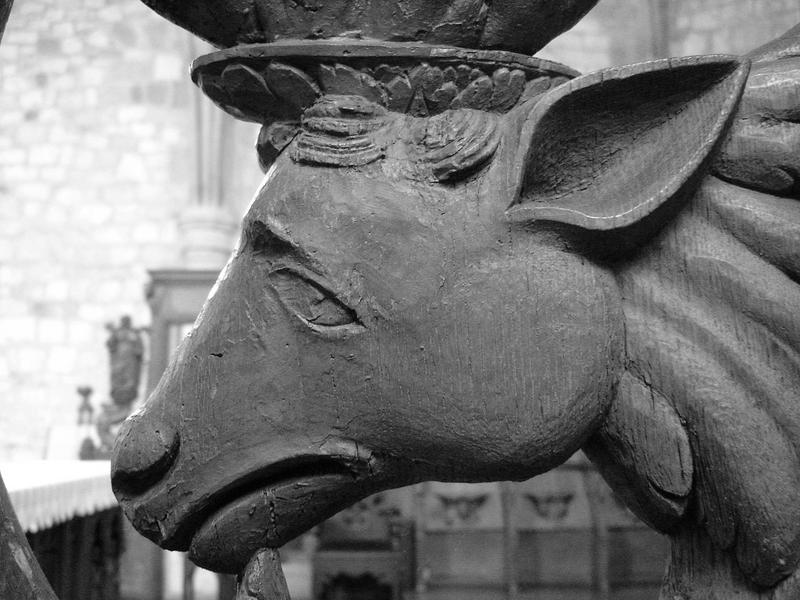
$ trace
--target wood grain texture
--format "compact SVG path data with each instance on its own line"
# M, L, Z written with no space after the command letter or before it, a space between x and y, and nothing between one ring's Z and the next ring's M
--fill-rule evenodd
M790 56L775 62L760 62L755 64L738 114L721 153L714 159L713 170L719 177L749 188L782 196L800 197L800 158L796 149L800 146L800 56Z
M618 385L617 395L604 424L591 440L584 446L584 450L608 481L614 481L615 490L641 519L662 532L669 532L682 520L688 507L693 481L693 460L687 434L675 410L667 399L641 379L627 370Z
M785 33L784 35L760 47L748 54L748 57L755 62L773 62L780 59L800 56L800 25L796 25Z
M800 488L797 433L800 380L797 313L800 303L797 284L781 269L767 260L781 251L758 252L759 244L752 251L736 235L749 215L746 207L737 227L730 229L715 215L723 211L731 221L732 199L750 198L746 204L765 216L759 223L768 224L770 212L785 208L781 199L759 195L710 179L683 213L658 240L656 250L627 267L620 275L625 297L628 360L646 375L654 388L670 400L686 427L695 461L694 521L705 529L714 544L733 553L747 579L761 586L772 586L796 570L799 558L797 499ZM764 248L770 244L769 234L764 236Z
M255 554L243 572L237 580L236 600L291 600L286 581L282 569L279 552L275 550L264 550Z

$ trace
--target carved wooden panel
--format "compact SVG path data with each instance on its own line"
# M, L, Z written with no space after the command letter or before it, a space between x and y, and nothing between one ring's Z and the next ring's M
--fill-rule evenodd
M483 484L450 484L434 482L426 486L424 512L422 518L423 527L428 531L445 530L451 531L466 530L501 530L502 524L500 490L498 484L493 483Z

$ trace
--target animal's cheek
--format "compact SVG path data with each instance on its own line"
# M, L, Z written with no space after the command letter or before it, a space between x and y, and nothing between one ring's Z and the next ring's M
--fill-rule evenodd
M603 414L617 358L619 332L614 285L598 268L569 257L538 262L510 257L503 262L477 263L444 283L433 298L388 320L375 322L363 336L333 346L306 364L314 364L315 392L336 408L338 423L347 422L345 434L353 436L369 446L413 457L424 450L428 457L439 456L452 476L456 459L478 468L520 469L526 474L565 457L579 446ZM433 441L429 435L432 428L438 433Z

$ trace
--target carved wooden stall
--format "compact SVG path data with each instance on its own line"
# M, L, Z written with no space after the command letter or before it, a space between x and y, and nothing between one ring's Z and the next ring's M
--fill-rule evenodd
M799 193L800 28L746 57L708 56L655 61L586 75L530 56L584 15L596 0L537 0L286 3L276 0L148 1L157 11L223 49L196 61L192 77L220 107L238 117L263 123L257 151L267 175L243 223L242 239L196 323L142 411L126 421L115 449L112 483L127 517L141 533L165 548L187 550L198 565L239 576L239 598L288 598L276 548L347 506L380 490L429 481L467 482L524 481L559 466L581 447L635 514L672 540L671 560L662 590L662 599L789 600L800 596L800 315ZM18 582L25 568L9 557L3 565L6 581Z
M508 482L471 485L429 483L417 485L415 518L416 532L417 594L421 596L434 592L432 597L485 593L497 597L536 597L537 593L569 592L585 598L639 598L655 596L663 575L663 566L668 554L667 540L646 527L622 505L584 457L577 455L553 471L523 483Z
M313 556L312 573L313 580L312 597L324 600L341 597L369 598L376 600L402 600L405 586L413 564L413 555L403 543L406 521L400 518L399 513L386 505L383 494L378 494L362 501L329 519L318 528L318 544Z

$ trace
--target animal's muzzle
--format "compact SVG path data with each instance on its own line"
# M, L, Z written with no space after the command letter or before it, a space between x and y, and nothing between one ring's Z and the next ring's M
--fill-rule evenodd
M154 422L139 415L134 415L126 421L119 432L112 456L112 486L116 492L129 496L141 494L163 478L174 462L178 454L180 442L178 433L173 427L165 423Z

